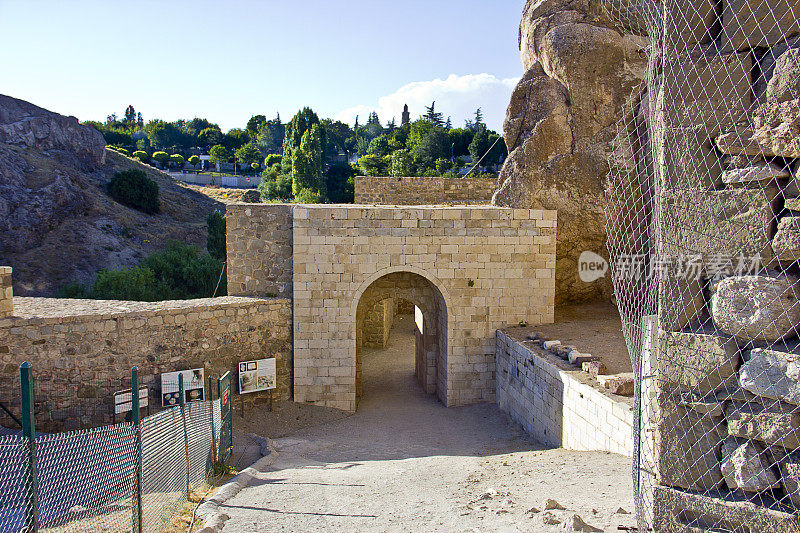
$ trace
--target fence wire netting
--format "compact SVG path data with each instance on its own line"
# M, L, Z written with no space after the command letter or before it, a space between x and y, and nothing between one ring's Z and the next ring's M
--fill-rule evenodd
M137 437L135 427L130 421L92 429L58 433L37 433L35 439L35 475L31 474L29 442L20 431L0 429L0 533L33 530L31 523L35 520L37 530L65 532L123 532L138 531ZM219 400L187 403L183 413L180 407L173 407L143 418L140 425L141 447L141 531L154 532L177 530L174 519L187 503L189 491L198 489L212 476L222 420Z
M636 378L634 482L639 531L799 531L800 489L800 271L800 183L797 176L800 153L800 3L778 1L606 0L604 7L624 32L647 36L648 77L623 111L609 166L607 231L615 293Z

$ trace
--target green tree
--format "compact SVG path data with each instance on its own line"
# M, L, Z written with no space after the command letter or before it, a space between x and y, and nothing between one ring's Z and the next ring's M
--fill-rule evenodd
M264 162L264 166L268 169L277 164L281 164L282 156L278 154L270 154L265 157Z
M178 154L172 154L170 157L170 162L179 168L183 167L184 163L185 163L185 159L182 155Z
M260 126L256 139L256 145L262 155L273 154L281 154L283 151L283 144L285 133L285 125L281 122L279 114L275 119L269 120Z
M373 111L369 114L367 125L379 125L380 127L380 120L378 116L377 112Z
M473 161L473 165L477 165L479 161L490 148L491 146L489 139L488 133L485 127L479 127L476 131L472 141L470 144L468 149Z
M430 106L426 106L426 111L422 118L430 122L437 127L444 127L445 123L443 119L443 113L435 111L435 102L434 100Z
M204 149L208 149L213 146L218 145L222 143L223 134L218 127L210 127L204 129L199 132L197 139L198 146Z
M260 129L267 121L266 117L263 115L253 115L248 121L246 125L246 129L251 139L255 139L257 136Z
M188 135L197 141L201 132L206 129L215 129L219 131L219 126L210 122L206 119L196 117L186 122L184 129ZM210 145L216 144L215 142Z
M306 190L316 194L321 200L326 197L325 183L323 176L322 126L318 123L314 123L302 136L299 147L292 151L292 193L297 197L302 191Z
M367 176L382 176L386 175L387 167L386 161L383 156L373 155L366 155L360 158L359 157L358 165L362 173Z
M250 142L250 137L247 131L237 128L235 128L230 130L223 136L221 144L231 151L237 150Z
M448 135L443 129L434 127L428 134L423 137L421 141L412 151L412 157L419 170L426 169L433 169L437 159L450 157L451 147Z
M139 150L133 152L132 156L142 162L144 162L148 159L149 159L147 152Z
M300 147L304 134L314 126L320 124L320 120L311 108L305 107L296 114L286 126L283 147L283 152L282 167L285 173L291 173L294 161L293 154ZM323 150L326 141L324 137L324 130L321 130L320 135L321 144Z
M178 146L183 145L185 135L176 124L163 121L164 120L155 119L148 122L144 128L151 145L155 148L161 150Z
M390 154L390 149L389 145L388 136L384 135L380 135L371 141L367 150L367 154L371 155L375 155L384 156Z
M408 151L408 150L403 149L392 152L391 159L390 172L391 176L395 176L400 177L413 175L413 166L412 159Z
M226 218L220 211L215 210L207 216L207 250L210 255L215 258L222 261L226 261Z
M456 157L469 155L469 144L471 143L474 136L474 132L465 128L456 128L448 131L448 135L450 139L452 151L452 155Z
M189 157L188 161L195 169L200 162L200 159L198 155L193 155Z
M152 159L158 162L162 165L166 165L169 161L170 157L168 153L163 151L157 151L152 154Z
M346 163L335 163L330 165L326 172L327 196L332 203L354 203L354 179L356 172L350 164Z
M261 159L261 153L251 144L246 144L237 150L236 151L236 162L241 165L245 166L249 166L253 163L258 163Z
M432 130L436 129L432 122L424 119L419 119L411 124L407 138L405 143L408 150L413 152L413 151Z
M231 157L230 153L224 146L220 145L215 145L209 150L210 162L215 164L220 163L229 162Z

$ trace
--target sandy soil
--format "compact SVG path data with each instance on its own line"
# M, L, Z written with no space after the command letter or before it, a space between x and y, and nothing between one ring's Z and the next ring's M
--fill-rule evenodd
M622 332L621 322L617 308L610 302L595 303L558 307L555 311L555 323L531 327L531 331L539 331L551 338L559 340L564 344L574 345L579 351L589 353L601 357L610 374L626 372L631 372L631 362Z
M398 317L387 350L364 350L364 395L356 414L291 431L289 435L275 440L280 454L275 464L223 507L230 517L223 532L288 531L563 531L577 513L588 524L612 533L619 525L634 526L632 497L630 459L612 454L548 449L531 440L494 405L486 404L447 409L420 389L413 377L413 342L411 317ZM565 510L544 510L546 499L556 499Z

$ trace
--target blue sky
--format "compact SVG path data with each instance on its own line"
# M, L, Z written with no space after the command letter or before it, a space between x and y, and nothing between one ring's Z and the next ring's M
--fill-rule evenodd
M120 115L130 103L148 120L155 117L170 120L203 116L226 128L241 127L253 113L273 117L278 110L286 122L301 106L310 105L320 116L351 120L358 113L363 124L370 109L376 109L384 123L395 114L399 122L403 102L408 101L413 117L423 112L423 105L436 98L438 110L453 116L454 125L462 125L466 115L481 105L488 124L499 131L512 88L522 73L517 46L517 28L524 0L359 0L169 1L92 1L0 0L0 92L79 119L102 120L113 111Z

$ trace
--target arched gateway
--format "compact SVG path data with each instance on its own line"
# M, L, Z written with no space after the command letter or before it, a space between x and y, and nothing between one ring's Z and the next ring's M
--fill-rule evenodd
M556 217L554 211L513 209L484 206L460 207L428 206L406 207L373 207L358 205L317 205L229 204L227 223L228 285L230 295L291 297L293 314L293 388L294 400L353 411L357 403L360 334L371 305L392 299L411 301L421 312L422 330L418 336L416 374L427 391L435 393L447 407L495 400L495 330L522 322L532 325L553 321Z
M359 294L356 311L356 340L355 349L357 398L361 396L362 383L361 376L362 357L360 353L364 343L364 331L368 313L377 306L387 307L392 314L397 301L408 301L416 307L415 350L415 375L422 388L429 394L435 393L442 401L446 401L447 365L447 305L443 294L431 280L419 274L406 271L398 271L386 274L373 281Z

